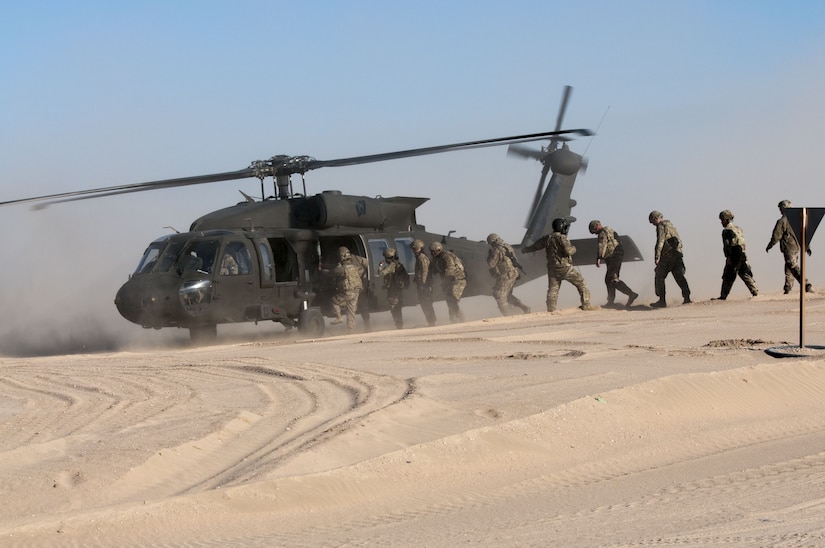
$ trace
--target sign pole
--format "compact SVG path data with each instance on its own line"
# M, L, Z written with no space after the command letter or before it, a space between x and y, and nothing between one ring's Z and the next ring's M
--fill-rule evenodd
M800 232L801 238L799 239L800 247L800 278L799 282L800 292L799 344L800 349L805 349L804 338L805 301L806 286L805 281L807 280L806 271L806 247L807 238L806 240L807 218L807 208L800 208Z

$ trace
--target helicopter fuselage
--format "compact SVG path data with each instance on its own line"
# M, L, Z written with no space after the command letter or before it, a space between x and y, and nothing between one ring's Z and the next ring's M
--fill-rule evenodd
M414 272L415 260L410 244L416 239L442 242L463 260L468 273L466 296L490 294L492 285L486 267L487 244L430 233L415 222L415 210L426 198L371 198L326 192L315 196L241 203L209 214L195 221L189 232L164 236L149 244L134 272L118 292L115 303L123 318L147 328L177 327L190 329L193 338L209 337L220 323L272 321L309 330L323 330L323 319L319 315L333 315L330 303L335 290L329 271L336 265L339 247L348 247L352 253L368 258L368 296L370 311L384 311L389 307L378 270L385 248L393 247L410 275ZM418 305L416 291L407 291L405 305ZM543 269L533 268L531 279L539 276ZM437 283L434 298L443 299Z

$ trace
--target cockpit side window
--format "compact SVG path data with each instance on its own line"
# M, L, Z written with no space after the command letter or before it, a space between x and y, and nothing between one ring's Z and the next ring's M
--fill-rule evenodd
M191 271L200 271L208 274L212 274L218 247L218 240L200 240L190 242L184 249L178 260L178 268L180 272Z
M239 241L230 242L226 245L222 256L219 275L246 275L252 273L250 254L244 242Z

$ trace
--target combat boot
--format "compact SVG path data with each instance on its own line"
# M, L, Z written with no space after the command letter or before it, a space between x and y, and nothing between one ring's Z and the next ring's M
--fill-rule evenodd
M634 302L639 296L636 292L631 292L627 301L626 306L628 307L632 306Z
M663 308L667 307L667 304L664 298L660 298L659 300L655 302L650 304L650 307L657 308Z

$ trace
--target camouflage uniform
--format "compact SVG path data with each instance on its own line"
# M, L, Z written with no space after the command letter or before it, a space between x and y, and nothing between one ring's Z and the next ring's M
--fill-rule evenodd
M223 257L219 271L220 275L239 275L239 267L236 261L232 255L227 253Z
M347 317L347 328L349 332L354 331L356 322L355 315L357 311L358 299L363 288L360 270L350 261L351 255L348 251L339 253L339 263L332 272L334 277L336 290L331 300L333 310L337 319L330 323L335 324L342 323L341 306L345 306Z
M747 261L745 240L743 230L731 222L735 216L729 210L725 210L720 213L720 219L724 228L722 232L723 250L726 261L722 276L722 285L719 300L725 300L729 294L737 275L742 279L753 296L758 295L758 287L753 277L751 268Z
M621 242L612 227L602 225L600 221L594 220L589 225L589 231L593 234L597 234L598 242L598 252L596 264L597 268L603 260L606 265L605 283L607 290L607 306L614 306L617 290L628 296L627 306L631 306L638 296L620 278L620 272L623 260L624 251Z
M414 252L416 259L414 278L417 290L418 300L429 326L434 326L436 323L436 317L433 305L433 295L432 280L430 276L430 259L423 250L425 244L420 240L415 240L410 245Z
M570 242L565 234L559 231L555 231L549 235L545 235L533 244L523 249L524 252L533 252L544 248L546 252L548 275L548 288L546 302L548 313L556 310L561 281L567 281L573 284L578 290L581 300L581 308L585 310L590 309L590 293L580 272L572 266L572 257L577 250Z
M490 234L486 240L491 247L488 252L487 263L491 274L495 279L493 294L499 309L504 317L511 314L511 305L521 308L524 313L529 313L531 309L513 295L513 288L519 277L518 269L513 248L505 242L496 234Z
M357 308L360 313L364 325L365 331L370 331L370 306L369 302L371 297L371 291L369 286L368 267L368 260L360 255L350 254L350 262L358 269L362 284L362 289L359 295Z
M650 305L656 307L666 307L666 293L665 280L668 274L672 274L682 292L683 304L691 303L689 286L685 276L686 269L683 260L682 243L677 230L671 222L662 218L662 214L656 210L649 214L649 221L656 226L657 239L654 252L655 262L654 278L655 292L660 300Z
M403 291L410 285L409 275L404 265L399 262L396 252L393 248L389 248L383 252L386 261L379 264L379 273L383 278L383 286L387 292L387 299L390 306L390 311L397 329L403 329L403 318L402 314L403 304Z
M430 266L431 270L430 275L441 274L445 297L451 322L464 322L465 318L459 306L459 302L467 283L463 263L453 252L443 249L440 242L433 242L430 247L432 258Z
M784 215L784 209L791 206L790 201L784 200L779 203L779 208L783 215L777 220L770 240L766 248L767 253L776 243L780 243L780 249L784 257L784 271L785 275L784 292L786 295L792 290L795 278L801 285L801 271L798 262L798 258L800 250L796 237L787 219ZM813 292L812 286L806 278L805 287L807 292Z

